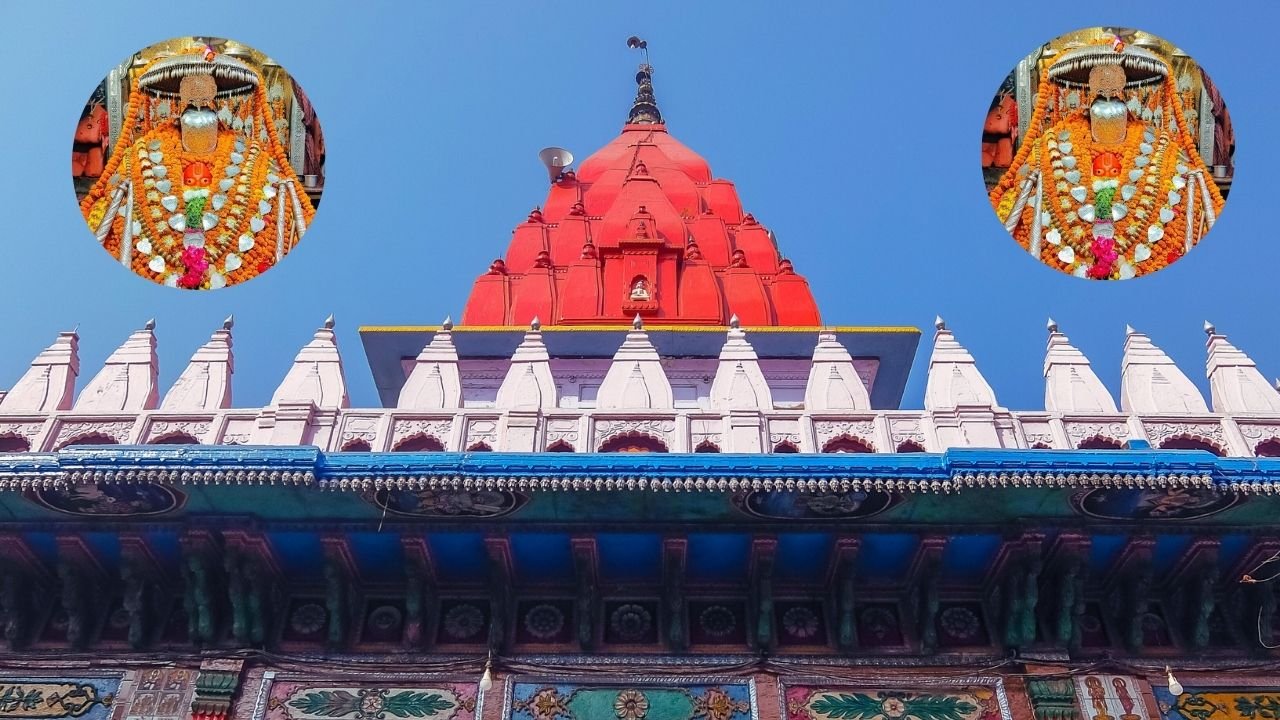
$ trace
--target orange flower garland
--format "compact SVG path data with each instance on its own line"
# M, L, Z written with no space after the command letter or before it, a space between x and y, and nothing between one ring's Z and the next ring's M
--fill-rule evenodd
M126 114L126 121L102 177L81 202L81 209L93 231L100 225L120 182L128 180L133 190L133 248L129 263L134 273L158 283L172 283L177 274L187 273L179 282L182 287L216 288L223 283L211 285L212 272L220 273L227 286L253 278L276 263L278 216L283 209L286 231L298 236L298 225L310 226L315 210L285 155L260 77L253 94L251 116L242 105L236 115L258 117L266 143L222 129L215 150L204 155L185 152L176 118L151 127L154 104L148 104L145 116L142 111L146 96L135 83ZM113 218L102 246L117 259L126 229L123 202L120 214ZM185 245L184 231L199 235L202 247ZM180 221L185 211L190 223L212 223L210 227L190 227ZM283 244L282 253L290 251L298 238L293 236ZM161 59L157 57L142 70L142 75Z

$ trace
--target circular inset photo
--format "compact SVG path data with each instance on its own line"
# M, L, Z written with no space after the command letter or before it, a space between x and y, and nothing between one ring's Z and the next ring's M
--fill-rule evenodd
M75 129L71 172L81 212L100 246L125 268L154 283L191 290L217 289L249 280L269 271L299 244L309 227L324 186L325 149L320 125L304 91L284 69L258 50L221 38L181 37L146 47L111 70L89 97Z
M1235 140L1227 109L1210 76L1191 58L1165 39L1134 29L1098 27L1077 31L1051 40L1022 59L1000 85L990 105L982 131L981 160L989 198L997 216L1024 252L1050 267L1075 277L1099 280L1123 280L1154 273L1180 260L1206 236L1220 215L1232 181Z

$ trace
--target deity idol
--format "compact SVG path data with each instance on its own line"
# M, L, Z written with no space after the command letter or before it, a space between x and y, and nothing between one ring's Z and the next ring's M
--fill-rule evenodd
M1126 279L1158 270L1179 259L1211 229L1224 203L1187 129L1168 65L1156 55L1118 41L1080 47L1066 51L1044 72L1028 134L1010 166L989 197L1005 227L1025 249L1048 265L1075 276L1096 279Z
M87 222L106 250L139 275L168 286L192 289L215 289L247 280L269 269L301 239L315 211L286 157L259 72L242 61L206 48L158 58L142 70L134 85L119 140L103 174L80 205Z

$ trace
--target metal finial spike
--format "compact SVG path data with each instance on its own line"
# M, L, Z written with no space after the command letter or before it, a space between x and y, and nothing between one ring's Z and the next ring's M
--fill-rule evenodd
M71 334L76 335L78 335L78 331L79 325L78 321L73 328L71 332Z
M222 325L223 329L229 331L233 328L234 324L234 314L227 316Z
M333 314L330 314L324 322L324 328L332 330L335 326L335 319Z
M1137 334L1137 331L1130 325L1126 324L1125 328L1125 332L1127 336Z
M731 316L729 323L730 328L735 329L740 329L740 320L738 316L734 312Z
M541 323L539 318L536 315L532 320L530 324L530 331L536 332L540 331L541 327Z
M934 323L935 329L940 330L946 330L946 325L945 321L940 315L936 315Z
M147 331L151 331L155 329L156 323L154 318L147 321L144 325L143 329Z
M638 331L643 329L644 325L643 320L638 312L633 319L632 325L633 329Z
M1208 335L1212 335L1216 333L1216 328L1210 321L1205 321L1203 327L1204 332Z
M442 329L446 331L451 331L453 328L453 322L451 316L447 316L442 324Z
M1050 316L1047 323L1047 328L1050 333L1054 333L1058 332L1059 328L1058 323Z

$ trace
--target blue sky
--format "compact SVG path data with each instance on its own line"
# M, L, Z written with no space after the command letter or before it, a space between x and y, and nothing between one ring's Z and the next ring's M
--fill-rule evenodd
M80 324L83 384L130 331L156 317L163 392L225 315L236 314L236 406L264 405L295 354L330 312L336 315L353 405L378 405L356 329L361 324L430 324L460 313L472 281L506 247L512 227L545 197L545 174L535 152L546 145L564 145L583 158L617 134L630 104L637 55L623 43L633 33L649 40L657 96L673 134L708 159L716 175L735 180L746 209L775 231L784 252L811 283L827 323L918 326L925 332L903 405L920 407L934 315L941 313L976 358L1002 404L1019 410L1042 408L1044 320L1052 314L1116 394L1125 323L1149 333L1205 390L1202 322L1209 318L1270 375L1280 374L1280 349L1274 328L1277 203L1280 138L1274 131L1280 86L1273 49L1280 8L1266 3L955 3L753 2L279 2L186 12L173 2L115 4L90 14L73 2L5 3L0 31L0 236L5 260L0 266L0 387L9 387L57 332ZM328 144L328 186L314 225L299 249L271 273L245 285L206 294L152 286L121 269L93 243L76 209L67 171L68 144L84 99L109 67L146 44L189 33L230 37L270 53L301 82L318 110ZM1119 283L1087 283L1039 266L1010 241L987 206L977 162L979 131L991 95L1016 59L1052 36L1093 24L1138 27L1175 41L1210 71L1226 99L1237 130L1237 179L1223 216L1208 239L1187 258L1155 276Z

